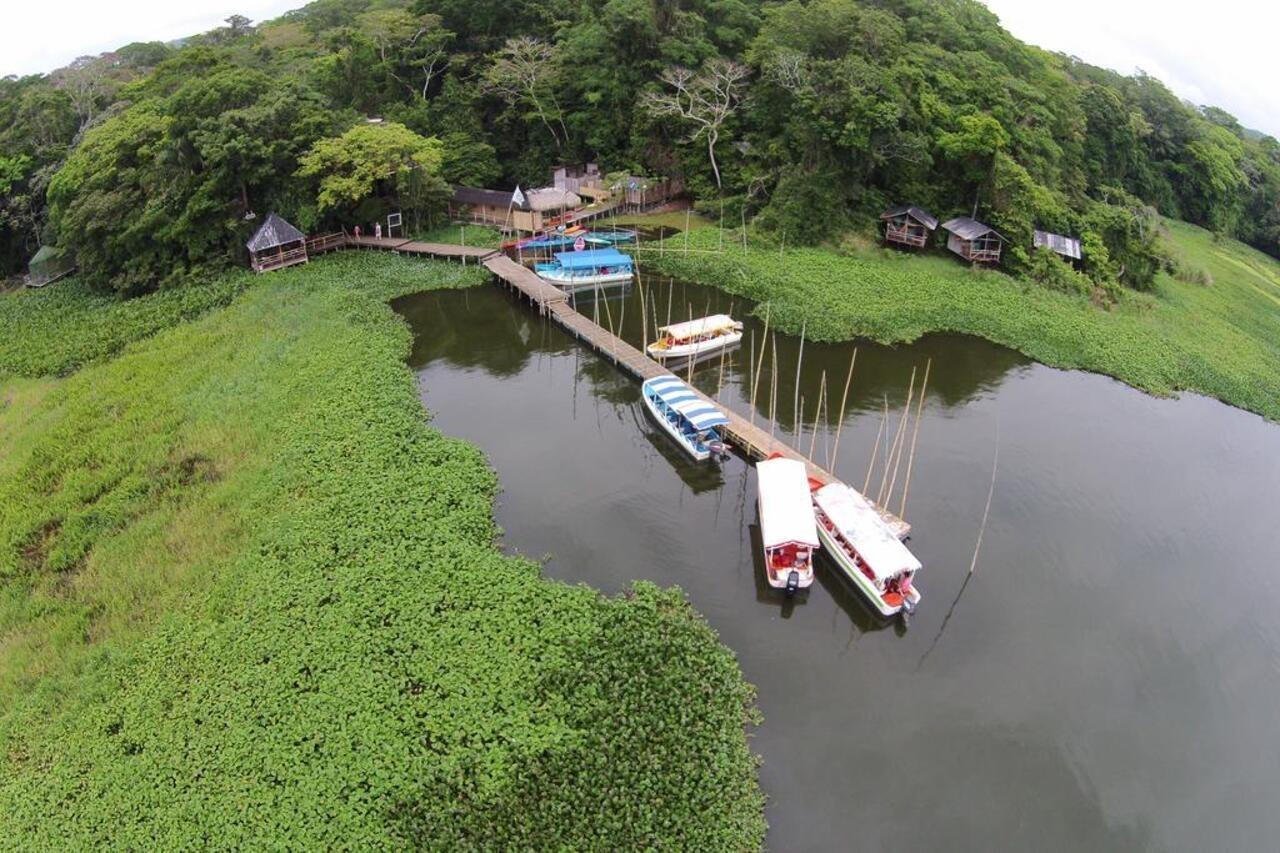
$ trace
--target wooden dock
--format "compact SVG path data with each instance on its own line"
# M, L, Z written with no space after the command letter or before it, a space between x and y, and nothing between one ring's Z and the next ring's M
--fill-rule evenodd
M492 272L498 281L524 297L545 316L549 316L565 329L623 370L641 381L673 373L640 350L613 334L573 308L566 293L540 278L530 270L497 250L448 244L425 243L395 238L347 237L347 247L370 248L444 259L479 262ZM751 419L726 408L696 388L692 388L706 402L721 409L730 421L723 429L726 439L750 458L763 459L775 454L803 462L810 476L821 483L841 482L831 472L815 464L780 438L771 437L767 429L753 423ZM912 528L908 523L867 498L900 538L906 538Z

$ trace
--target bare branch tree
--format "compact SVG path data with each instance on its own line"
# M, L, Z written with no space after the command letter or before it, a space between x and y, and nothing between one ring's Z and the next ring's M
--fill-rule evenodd
M97 56L81 56L62 69L51 75L54 84L68 95L79 123L79 132L83 132L94 120L102 104L109 100L109 96L120 85L112 73L120 63L115 53L105 53Z
M560 56L555 46L531 37L523 36L509 39L502 48L493 55L491 65L484 73L484 84L487 91L498 95L510 104L525 103L532 107L553 137L558 148L567 140L568 135L554 91L561 78ZM552 115L560 126L563 139L556 131L551 122Z
M764 71L766 78L793 94L799 93L808 83L809 72L806 55L799 51L788 49L781 49L774 54L765 65Z
M726 59L718 58L706 62L700 71L695 71L677 66L662 72L661 79L671 91L646 92L641 101L643 107L654 117L676 117L694 125L689 141L705 138L710 162L718 189L723 185L714 151L723 126L736 110L750 72L746 66Z
M425 101L432 80L447 67L447 53L445 46L448 35L440 26L441 20L438 15L414 15L401 9L376 9L363 14L357 19L361 29L373 40L385 69L389 75L407 89L411 95L420 95ZM406 66L421 75L421 86L397 73L396 66Z

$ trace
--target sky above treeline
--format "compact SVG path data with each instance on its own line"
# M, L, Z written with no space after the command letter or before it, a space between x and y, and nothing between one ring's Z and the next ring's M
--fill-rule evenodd
M984 0L1011 33L1028 42L1128 74L1140 69L1164 81L1178 95L1196 104L1219 106L1236 115L1244 125L1280 137L1280 88L1277 83L1275 41L1280 30L1280 0L1220 0L1209 4L1184 0L1074 0L1070 3L1047 3L1042 0ZM127 0L43 0L37 3L15 3L5 10L5 25L0 30L0 75L42 73L63 66L79 55L102 53L133 41L166 41L210 30L234 12L261 21L304 4L302 0Z

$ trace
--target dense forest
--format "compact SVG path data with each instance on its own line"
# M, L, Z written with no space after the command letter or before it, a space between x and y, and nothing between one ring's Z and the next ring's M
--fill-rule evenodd
M275 210L307 229L372 217L391 205L424 219L440 209L449 183L540 186L553 163L595 160L610 172L683 177L700 208L801 245L868 228L887 203L913 202L941 215L977 213L1013 240L1006 263L1044 279L1074 274L1054 260L1029 254L1033 226L1083 237L1086 275L1096 286L1148 288L1160 267L1172 264L1157 239L1156 213L1186 219L1280 257L1280 142L1252 133L1221 109L1188 105L1149 75L1127 77L1021 43L975 0L609 0L321 0L258 26L241 16L179 45L139 42L51 73L0 80L0 265L15 274L41 243L71 249L90 283L130 294L173 285L237 259L257 213Z

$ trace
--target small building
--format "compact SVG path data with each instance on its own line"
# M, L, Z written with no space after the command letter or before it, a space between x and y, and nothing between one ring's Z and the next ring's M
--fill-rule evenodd
M684 193L684 182L678 178L647 178L639 176L626 176L613 185L614 193L620 193L619 201L625 211L632 212L640 212L669 203L678 196Z
M885 241L915 248L926 247L933 232L938 226L938 220L926 211L913 205L901 205L885 210L879 218L885 223Z
M305 235L297 228L272 212L267 217L246 245L250 255L251 266L258 273L279 269L308 261Z
M956 217L942 224L941 228L949 233L947 246L949 250L972 263L999 263L1003 246L1008 240L992 227L968 217Z
M610 192L604 185L604 177L595 163L587 163L580 165L560 165L552 168L552 187L557 190L573 193L595 202L608 200Z
M1033 247L1037 249L1042 248L1047 248L1056 253L1075 261L1082 260L1081 242L1078 238L1074 238L1035 229L1033 239Z
M574 193L554 188L536 189L522 192L518 198L513 191L496 190L455 186L448 207L449 215L455 219L493 226L505 231L534 234L539 233L554 225L558 219L581 206L581 197Z
M28 275L26 281L28 287L43 287L72 273L76 267L73 255L67 250L51 245L46 245L41 247L28 263Z

